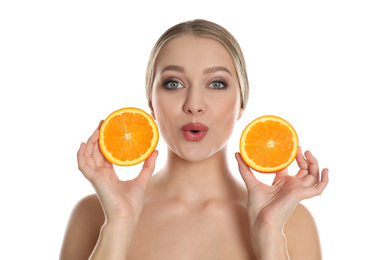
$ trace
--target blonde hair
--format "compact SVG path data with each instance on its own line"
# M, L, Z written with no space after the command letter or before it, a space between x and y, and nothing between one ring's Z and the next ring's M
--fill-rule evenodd
M155 72L156 61L159 54L164 45L169 41L173 39L187 34L191 34L196 36L207 37L214 39L223 45L231 55L237 73L241 96L241 107L245 109L248 101L249 87L245 61L242 51L237 41L231 33L221 26L209 21L198 19L197 20L189 21L178 24L168 29L158 40L154 46L150 55L146 73L146 94L149 106L152 106L152 91Z

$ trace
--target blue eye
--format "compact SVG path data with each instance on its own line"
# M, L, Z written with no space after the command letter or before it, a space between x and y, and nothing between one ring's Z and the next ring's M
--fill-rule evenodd
M209 86L214 89L223 89L227 87L227 83L226 83L222 81L215 81L213 82L212 82Z
M183 87L179 82L175 81L166 81L164 84L164 86L168 89L173 90L181 88L183 88Z

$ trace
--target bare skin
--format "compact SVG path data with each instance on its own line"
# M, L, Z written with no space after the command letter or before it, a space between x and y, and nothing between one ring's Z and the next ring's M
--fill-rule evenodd
M171 194L167 190L165 185L159 185L166 181L157 173L152 178L146 191L144 204L127 259L178 259L178 255L183 259L256 259L251 244L247 206L247 192L245 188L235 182L233 186L226 188L231 190L229 197L209 199L191 202ZM61 254L61 259L88 259L94 249L105 219L102 207L97 196L93 194L80 201L73 211L67 231ZM320 244L316 225L309 211L303 206L299 204L289 218L284 228L290 259L322 259ZM184 237L179 234L186 234Z
M227 144L235 123L241 117L240 97L236 73L230 56L223 46L214 40L188 35L171 41L165 46L158 61L152 101L152 115L157 121L162 135L168 145L168 157L164 168L152 176L158 152L154 152L145 162L138 177L129 181L120 181L111 165L102 155L98 146L98 129L78 150L78 165L83 174L93 184L96 194L85 198L77 205L72 214L62 248L61 259L249 259L322 259L317 229L311 214L298 202L321 194L328 182L327 168L322 171L321 178L317 159L308 151L303 155L300 148L296 158L300 171L294 176L290 176L286 169L276 174L272 187L259 182L237 152L236 157L245 186L235 180L227 164ZM183 137L180 127L187 122L200 122L209 126L209 132L203 140L192 143ZM226 87L219 84L221 80L229 86L222 90L213 87Z

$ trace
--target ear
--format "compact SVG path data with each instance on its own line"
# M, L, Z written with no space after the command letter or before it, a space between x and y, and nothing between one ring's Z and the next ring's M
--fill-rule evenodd
M154 120L156 120L156 118L154 110L152 104L149 105L151 111L151 115Z
M239 111L239 112L238 116L237 121L240 120L240 119L242 116L244 112L244 109L241 107Z

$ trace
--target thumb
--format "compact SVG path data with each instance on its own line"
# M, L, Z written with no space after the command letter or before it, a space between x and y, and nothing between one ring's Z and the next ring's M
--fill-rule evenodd
M274 177L273 183L275 183L279 180L285 176L288 176L289 175L288 171L288 167L285 168L280 171L276 172L275 179Z
M243 179L248 190L250 190L258 184L260 184L260 181L256 179L256 178L252 172L251 171L249 167L242 158L240 153L236 153L235 156L238 163L240 173Z
M158 151L156 150L152 152L152 153L145 161L143 165L142 169L140 173L136 178L135 180L143 184L144 186L144 188L146 188L148 184L150 179L153 174L155 167L155 163L158 155Z

